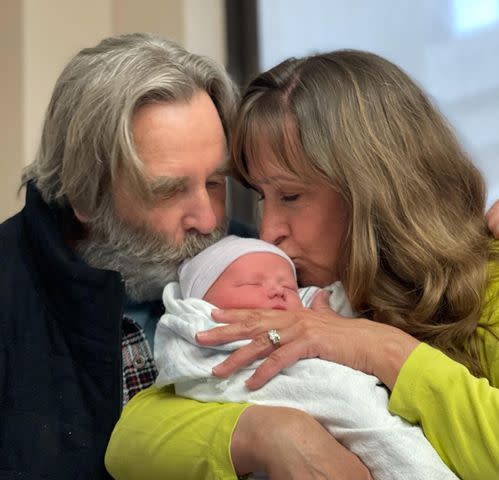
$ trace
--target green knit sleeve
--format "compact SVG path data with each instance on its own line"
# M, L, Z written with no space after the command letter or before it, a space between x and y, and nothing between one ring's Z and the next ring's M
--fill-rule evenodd
M425 344L419 345L411 354L401 370L390 399L389 410L412 423L420 423L428 439L444 461L463 480L499 480L499 390L494 380L499 378L499 343L495 340L488 339L490 345L489 364L492 386L488 379L474 377L463 365L454 361L439 351Z
M115 428L108 446L105 459L106 467L114 479L121 480L167 479L172 480L236 480L236 476L230 456L230 443L233 431L240 415L250 405L233 403L204 403L175 396L172 390L150 387L134 397L126 406Z

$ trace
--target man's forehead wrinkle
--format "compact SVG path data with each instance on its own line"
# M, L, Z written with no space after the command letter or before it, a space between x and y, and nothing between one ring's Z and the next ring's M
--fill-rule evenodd
M147 143L145 148L141 148L137 149L137 153L142 164L147 170L150 163L150 161L144 161L144 156L149 157L147 159L154 158L158 165L163 168L170 167L180 167L184 162L184 154L190 152L188 148L170 146L166 149L153 143ZM229 154L224 146L223 159L219 166L212 172L209 174L220 174L227 175L230 171L230 163ZM154 171L149 171L150 175L154 177ZM206 148L206 152L211 155L210 151ZM197 153L197 148L192 150ZM202 163L203 159L201 156L200 163Z
M191 151L196 152L202 149L211 150L211 148L223 145L223 151L226 152L225 142L217 141L205 142L201 144L195 142L178 144L170 143L167 146L158 144L160 142L135 142L140 146L139 150L142 152L147 152L153 154L161 154L161 156L170 156L173 158L179 154L190 153Z
M204 171L208 175L220 174L227 175L229 171L229 160L225 140L224 140L208 142L201 144L194 142L181 141L165 142L146 141L141 143L136 142L136 152L145 169L147 176L151 178L163 175L168 176L169 170L174 176L183 175L184 164L191 164L195 158L200 166L200 172ZM213 159L218 158L217 167L210 171L203 169L204 155L206 155L206 162L213 166ZM216 145L221 145L224 147L220 149Z
M132 137L135 145L150 150L156 150L158 145L162 144L163 137L167 135L169 139L167 149L173 153L177 152L188 151L192 149L201 147L205 148L209 148L221 146L227 151L227 142L224 134L199 137L201 136L196 135L196 131L192 131L194 135L190 135L187 142L185 136L176 136L171 130L166 130L159 120L144 128L139 129L136 125L132 132Z

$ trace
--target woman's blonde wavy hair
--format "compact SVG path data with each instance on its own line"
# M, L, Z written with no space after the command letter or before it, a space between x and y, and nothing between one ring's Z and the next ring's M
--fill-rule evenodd
M94 47L82 50L68 63L56 83L46 115L40 144L35 160L23 172L23 185L32 180L47 203L69 205L85 214L90 220L102 217L110 201L112 185L120 171L125 172L130 186L139 198L150 198L150 187L144 175L143 165L135 150L132 132L132 120L137 109L148 103L189 101L197 91L206 91L217 108L226 136L229 134L237 99L236 89L224 69L211 59L190 53L175 43L154 34L136 33L107 38Z
M312 182L325 181L344 198L349 220L339 272L353 306L362 316L395 326L436 347L468 367L477 375L483 374L479 357L476 330L480 320L488 278L487 264L491 253L489 236L484 219L485 187L481 175L462 150L445 120L420 89L401 69L379 56L362 51L343 50L299 59L289 59L254 79L246 89L233 130L232 159L237 176L249 184L248 160L262 164L266 159L256 158L262 140L270 148L282 168L303 179Z

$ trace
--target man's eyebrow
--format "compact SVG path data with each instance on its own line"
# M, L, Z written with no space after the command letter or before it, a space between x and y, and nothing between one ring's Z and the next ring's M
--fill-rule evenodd
M160 196L164 198L169 198L181 191L185 189L189 178L184 176L180 177L161 176L153 179L149 184L151 192L154 196Z
M230 168L229 163L227 160L224 164L217 168L210 176L215 175L219 175L228 176L230 172Z

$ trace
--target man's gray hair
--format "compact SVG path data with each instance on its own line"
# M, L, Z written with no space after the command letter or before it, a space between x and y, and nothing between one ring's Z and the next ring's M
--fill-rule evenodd
M91 218L98 217L101 204L109 202L111 188L119 170L125 172L132 188L141 196L147 196L149 187L143 174L143 166L134 148L132 129L133 114L143 105L158 102L190 101L195 91L207 91L217 109L227 138L236 102L236 90L224 69L211 59L190 53L175 43L156 35L140 33L106 38L96 46L82 50L69 62L57 81L46 115L40 145L34 162L24 170L23 184L33 180L47 203L56 202L62 205L68 204Z

